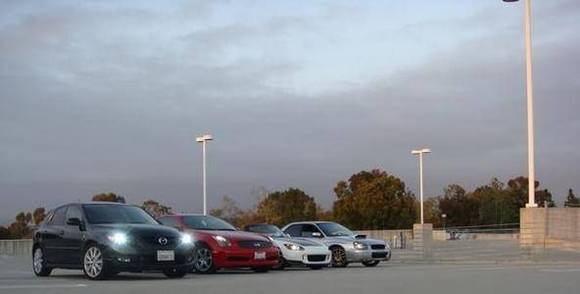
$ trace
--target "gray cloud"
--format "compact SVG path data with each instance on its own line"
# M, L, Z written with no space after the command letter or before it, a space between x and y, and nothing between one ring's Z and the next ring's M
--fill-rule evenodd
M525 113L522 36L520 22L485 10L458 20L431 21L389 29L398 38L410 32L418 37L418 43L431 44L426 57L403 68L376 73L370 83L353 75L352 84L339 84L330 91L313 91L312 95L292 78L301 76L308 65L294 52L301 42L316 47L316 35L323 43L340 40L340 34L326 30L331 23L360 21L367 10L357 6L351 20L340 5L309 13L241 23L206 25L225 4L193 6L186 9L135 9L129 4L115 10L109 4L82 6L66 4L35 7L7 4L0 27L0 198L5 203L0 210L0 220L12 217L16 209L28 209L39 205L52 206L68 201L84 200L101 191L117 191L135 203L151 196L183 210L200 210L200 151L192 137L208 130L218 138L209 148L209 189L213 206L227 193L247 207L253 203L257 186L278 189L294 186L303 188L325 205L331 205L333 184L359 170L380 167L401 176L413 190L416 185L416 159L409 154L410 149L427 144L435 151L427 159L427 193L435 196L445 185L456 182L471 187L485 183L494 175L504 179L526 173ZM536 26L535 50L538 169L539 180L561 198L569 187L576 188L580 158L573 148L579 143L575 135L578 126L579 57L575 53L579 47L577 12L580 8L571 1L556 1L544 5ZM462 31L452 43L423 39L426 31L442 34ZM362 51L382 36L377 36L366 44L358 44ZM337 63L356 64L356 60L333 60ZM376 63L391 64L388 56Z

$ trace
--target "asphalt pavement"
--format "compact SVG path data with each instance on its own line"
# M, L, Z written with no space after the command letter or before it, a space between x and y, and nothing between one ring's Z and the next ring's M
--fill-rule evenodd
M0 256L0 293L57 293L61 294L74 293L137 293L142 294L199 293L209 294L216 293L256 294L265 293L287 294L306 293L310 294L337 293L410 293L414 294L423 293L435 294L442 293L468 293L472 294L487 293L580 293L580 265L500 265L478 264L407 264L383 263L375 268L367 268L357 265L352 265L347 268L329 268L321 270L295 269L262 273L240 270L221 272L211 275L201 275L191 274L182 279L167 279L161 274L152 273L142 274L121 274L112 280L102 281L92 281L85 279L80 271L55 270L51 276L43 278L35 277L30 268L28 257Z

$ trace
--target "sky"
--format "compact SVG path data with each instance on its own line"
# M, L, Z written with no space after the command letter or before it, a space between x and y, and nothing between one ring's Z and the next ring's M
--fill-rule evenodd
M409 189L418 195L418 165L410 150L426 146L434 151L425 158L425 196L439 196L447 185L457 183L469 189L488 183L493 176L503 181L527 173L523 3L505 3L499 0L335 1L36 1L2 0L0 6L0 223L7 223L18 211L88 200L99 192L116 192L135 204L151 197L179 211L202 212L201 149L194 137L209 132L216 138L207 146L209 208L217 207L225 194L245 208L253 207L260 192L300 187L327 209L334 200L333 186L359 171L380 168L403 179ZM580 105L580 3L576 0L532 1L537 179L561 204L569 188L580 189L579 117Z

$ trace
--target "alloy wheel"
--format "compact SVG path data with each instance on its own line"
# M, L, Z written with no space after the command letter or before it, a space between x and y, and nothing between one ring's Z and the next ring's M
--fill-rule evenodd
M89 278L93 279L97 279L102 276L103 266L103 256L101 250L95 246L91 246L86 252L84 256L84 260L83 264L85 272Z
M331 249L332 255L332 266L335 267L343 267L347 266L348 262L347 261L346 253L343 248L339 247L335 247Z
M40 274L43 270L43 261L44 263L43 257L43 253L41 248L40 247L35 249L33 257L33 267L34 271L36 274Z
M209 248L203 247L196 249L195 264L195 269L200 272L204 272L203 273L211 271L213 261L212 258L212 254Z

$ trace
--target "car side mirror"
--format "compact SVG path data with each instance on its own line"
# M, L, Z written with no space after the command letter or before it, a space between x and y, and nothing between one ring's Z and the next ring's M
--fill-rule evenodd
M322 234L319 232L312 232L312 237L318 238L322 238Z
M80 219L75 217L76 218L69 218L66 222L67 225L73 226L77 226L82 232L85 229L84 224Z

